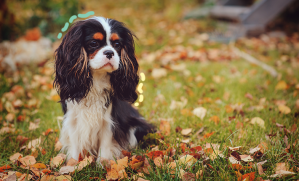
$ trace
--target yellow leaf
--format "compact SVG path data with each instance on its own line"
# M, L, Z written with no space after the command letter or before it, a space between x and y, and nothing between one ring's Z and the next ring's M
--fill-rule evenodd
M210 119L210 121L212 121L217 125L219 123L220 119L218 116L212 116Z
M289 114L291 111L292 110L288 107L284 105L279 105L278 108L281 113L285 114Z
M43 169L47 168L45 164L41 163L37 163L31 166L39 169Z
M254 118L252 118L250 122L252 124L258 124L260 127L265 128L264 124L264 120L260 119L262 118L256 117Z
M233 112L233 108L229 105L226 105L225 108L226 112L229 113Z
M287 86L286 82L282 80L283 81L279 81L277 85L275 86L275 90L286 90L288 86Z

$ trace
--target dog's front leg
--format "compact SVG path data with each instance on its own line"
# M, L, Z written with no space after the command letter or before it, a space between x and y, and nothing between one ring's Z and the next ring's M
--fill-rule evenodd
M115 159L113 157L113 145L114 147L113 140L113 134L109 125L105 125L105 127L102 131L100 137L100 149L99 147L97 162L100 162L101 158L111 160Z

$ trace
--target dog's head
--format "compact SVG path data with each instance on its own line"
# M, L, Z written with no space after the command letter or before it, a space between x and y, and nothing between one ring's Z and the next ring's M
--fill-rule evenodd
M139 80L138 73L138 63L135 56L134 41L134 34L122 23L118 21L101 17L95 17L87 20L75 22L64 37L61 44L55 52L55 75L54 85L58 91L62 102L68 100L80 102L82 98L86 97L93 84L93 73L106 73L110 74L110 79L113 95L120 99L133 103L137 98L136 87Z

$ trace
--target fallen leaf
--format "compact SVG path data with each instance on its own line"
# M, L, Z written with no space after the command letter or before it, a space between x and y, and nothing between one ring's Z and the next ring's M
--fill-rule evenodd
M44 164L42 163L36 163L33 165L31 166L34 167L38 169L44 169L48 167Z
M93 162L93 157L91 156L87 157L86 157L81 161L80 161L77 167L75 168L80 171L81 170L85 167ZM127 158L126 156L124 159ZM120 161L122 160L117 160ZM120 164L119 162L118 164Z
M281 113L285 114L289 114L291 111L292 110L288 107L284 105L279 105L278 108Z
M207 111L208 110L203 107L197 107L199 108L195 108L193 111L193 114L198 117L199 117L202 121L205 116Z
M158 78L165 77L167 74L167 70L163 68L155 68L153 69L151 74L153 78L157 79Z
M13 122L14 118L15 118L15 114L11 113L9 113L5 116L5 120L7 120L9 122Z
M66 165L69 166L74 166L78 164L79 162L73 158L70 158L67 163Z
M250 93L246 93L245 96L247 98L251 100L253 99L253 97Z
M163 152L161 151L153 151L151 152L150 152L146 155L151 159L153 159L157 157L163 156Z
M255 117L251 119L250 123L253 124L258 124L261 128L265 128L264 124L265 124L263 119L262 121L262 119L258 117Z
M197 158L196 160L192 155L184 155L186 156L182 156L178 161L178 163L182 165L186 165L188 169L189 168L193 165L193 164L197 162Z
M55 180L58 181L71 181L72 179L73 178L69 175L62 175L55 177Z
M196 175L192 173L188 172L185 172L182 177L182 181L195 181L196 179Z
M236 151L241 149L240 148L243 146L240 146L236 147L230 147L228 148L232 151Z
M275 90L286 90L288 86L287 86L286 82L282 80L283 81L279 81L275 87Z
M29 142L27 146L28 149L35 148L38 146L39 146L39 145L41 142L41 137L37 138L39 139L35 139Z
M10 157L10 161L14 162L14 161L18 160L18 159L23 157L24 156L20 153L16 153L11 156Z
M59 173L60 174L66 174L73 173L75 171L75 167L73 166L64 166L60 168Z
M249 153L252 154L253 154L261 149L258 145L257 147L253 148L250 148L250 149Z
M250 162L254 160L253 159L250 155L240 155L242 161L246 162Z
M244 180L249 181L254 181L255 179L255 172L250 172L252 173L248 173L243 175L241 180L244 181Z
M232 113L233 112L233 108L229 105L227 105L226 104L225 109L227 113Z
M19 160L21 163L21 164L25 166L34 165L36 162L35 158L32 156L26 156L24 157L19 159Z
M50 162L50 166L53 167L57 167L62 164L64 160L63 157L59 156L55 156L57 157L52 158Z
M45 136L50 135L48 134L53 133L53 129L50 128L48 129L44 132L42 134Z
M204 135L205 140L207 138L208 138L214 134L214 132L211 132Z
M158 167L162 167L163 165L163 161L161 157L156 157L154 160L154 164Z
M34 130L40 127L39 126L39 125L32 122L30 122L29 125L29 130Z
M261 164L258 164L257 167L258 167L258 171L259 175L264 175L264 173L263 168Z
M235 157L231 156L229 158L230 163L233 164L240 164L240 160L239 162Z
M213 121L217 126L218 124L220 120L221 119L217 116L212 116L210 119L210 121Z
M189 135L192 131L192 128L185 128L187 129L182 129L181 134L185 136Z
M166 135L166 136L170 134L170 127L171 129L170 124L168 121L161 121L160 124L160 131Z
M53 150L57 151L60 151L61 150L63 146L60 141L57 141L55 144L55 149Z

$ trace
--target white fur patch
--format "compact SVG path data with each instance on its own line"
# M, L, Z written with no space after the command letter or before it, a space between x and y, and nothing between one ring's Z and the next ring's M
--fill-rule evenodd
M108 46L111 45L109 39L111 35L111 28L109 24L110 19L102 17L94 17L90 19L94 19L98 21L102 24L103 27L106 32L106 41Z
M78 159L79 155L84 149L95 155L103 157L107 159L113 159L113 157L119 157L121 153L121 148L117 142L113 138L112 128L113 124L111 117L112 103L106 109L105 105L107 97L103 89L109 89L111 88L109 75L103 74L93 73L93 86L86 98L82 99L80 103L75 102L67 101L67 111L64 117L63 126L61 131L60 140L63 146L62 151L67 151L68 160L70 158Z

